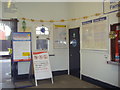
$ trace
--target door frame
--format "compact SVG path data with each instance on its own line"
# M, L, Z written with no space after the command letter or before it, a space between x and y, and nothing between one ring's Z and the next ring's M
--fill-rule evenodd
M81 67L81 46L79 51L80 57L80 79L82 80ZM81 36L80 29L82 28L78 27L72 27L74 28L70 28L67 30L74 29L78 28L79 30L79 34L80 40L81 42ZM70 69L69 65L70 57L68 57L68 75L70 75ZM68 46L69 48L69 30L68 32ZM69 49L68 48L68 53L69 53ZM80 45L81 45L81 44L80 43Z

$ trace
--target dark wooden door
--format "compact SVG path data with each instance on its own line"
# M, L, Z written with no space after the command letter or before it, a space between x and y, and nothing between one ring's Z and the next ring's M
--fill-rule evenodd
M72 75L76 77L80 78L80 33L79 32L80 28L72 28L74 29L69 29L69 65L70 75Z

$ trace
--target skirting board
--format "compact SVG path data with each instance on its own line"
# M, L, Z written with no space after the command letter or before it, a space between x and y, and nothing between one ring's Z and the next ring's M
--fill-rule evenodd
M68 74L68 70L63 70L59 71L52 71L53 76L63 75Z
M25 74L21 75L17 75L19 76L15 77L15 81L23 81L21 80L25 81L23 80L28 80L29 75L28 74ZM59 71L52 71L53 76L56 76L68 74L68 70L63 70ZM34 75L32 75L31 78L34 78Z
M111 88L120 89L120 88L109 84L98 80L92 78L84 75L82 75L82 80L86 81L90 83L94 84L103 88Z

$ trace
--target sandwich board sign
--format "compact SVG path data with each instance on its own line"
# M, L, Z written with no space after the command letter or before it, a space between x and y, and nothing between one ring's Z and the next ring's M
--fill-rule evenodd
M37 80L47 79L51 78L52 84L53 82L53 78L52 74L49 60L49 56L48 52L33 52L33 64L34 68L35 82L36 87L37 85Z

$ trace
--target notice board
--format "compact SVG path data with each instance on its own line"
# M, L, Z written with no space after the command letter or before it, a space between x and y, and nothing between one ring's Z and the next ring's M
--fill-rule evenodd
M54 25L53 38L53 43L54 41L53 46L55 48L67 48L67 30L66 25Z
M82 23L82 49L86 49L101 50L107 50L108 44L108 36L109 38L108 33L109 28L108 25L108 19L105 15L105 17L102 17L87 21L83 22Z
M19 32L11 34L13 35L12 41L13 39L13 62L19 62L30 61L31 59L31 33L29 32Z
M51 78L53 84L53 81L51 69L49 60L49 56L48 52L33 52L33 60L34 72L36 84L37 87L37 80L39 80Z

